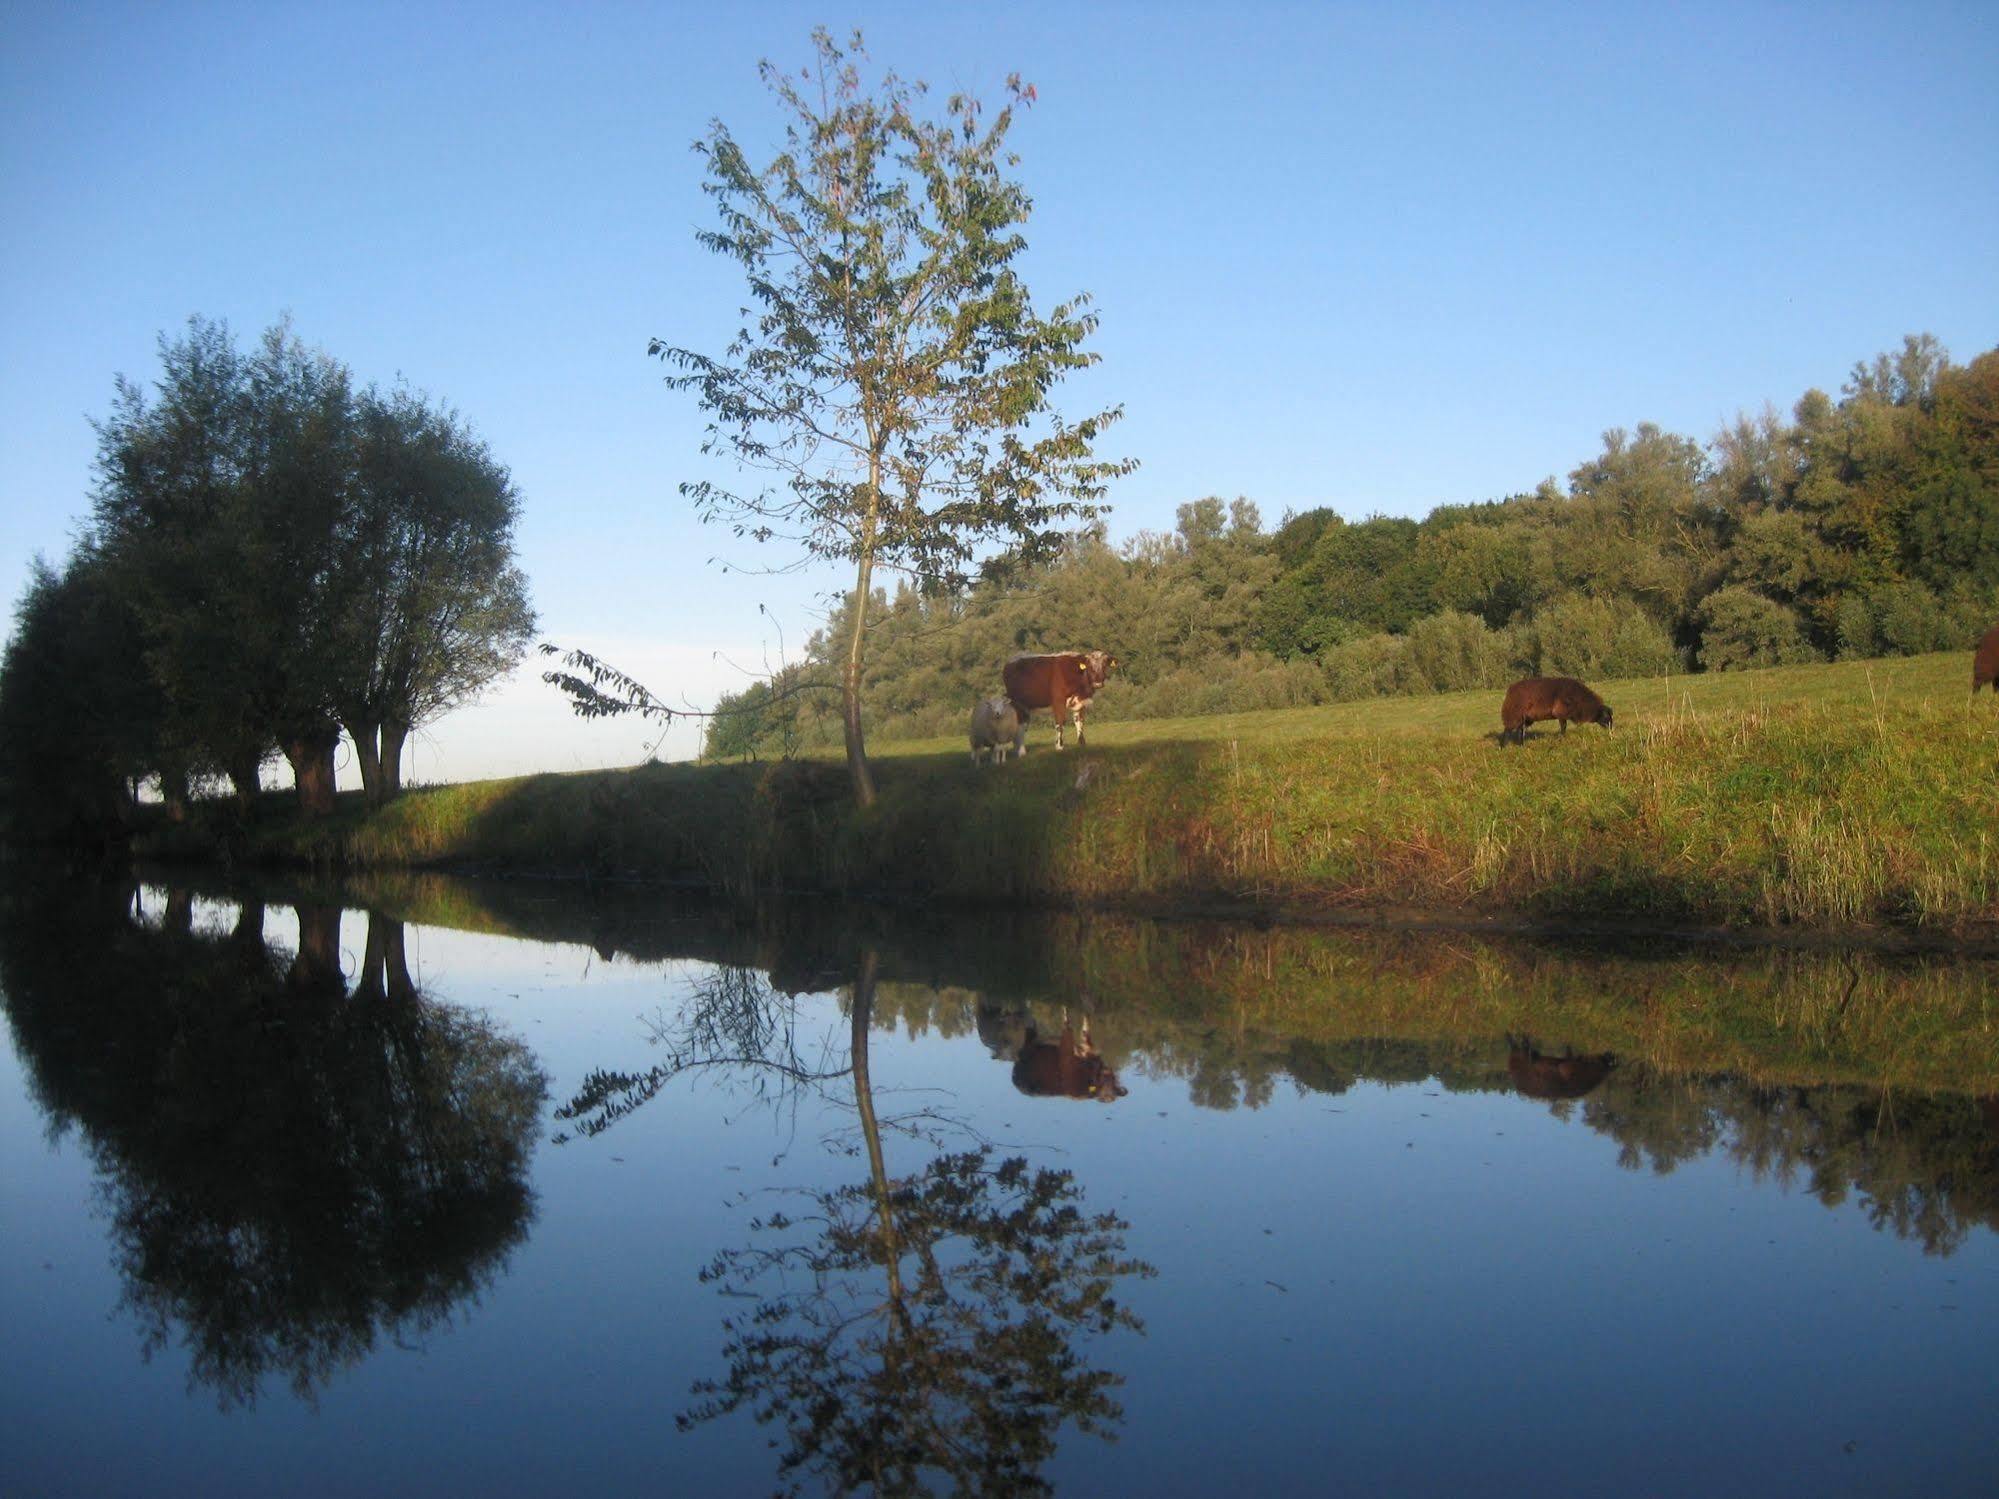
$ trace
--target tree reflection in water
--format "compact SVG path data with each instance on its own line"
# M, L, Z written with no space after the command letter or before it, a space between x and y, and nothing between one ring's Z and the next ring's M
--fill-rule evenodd
M1757 1178L1787 1185L1797 1182L1826 1207L1838 1207L1853 1197L1873 1228L1919 1243L1927 1254L1952 1255L1978 1224L1999 1232L1999 1133L1977 1101L1963 1094L1902 1093L1850 1086L1759 1086L1731 1076L1676 1076L1635 1065L1583 1102L1583 1123L1618 1142L1622 1167L1665 1175L1686 1162L1719 1151Z
M1114 1293L1119 1279L1155 1273L1123 1249L1129 1225L1112 1213L1088 1215L1071 1172L1032 1168L1021 1156L996 1161L989 1147L940 1152L912 1175L890 1176L883 1143L884 1129L938 1146L951 1123L931 1108L885 1120L878 1115L869 1062L879 957L862 952L850 988L848 1049L842 1066L830 1047L801 1047L797 1009L750 969L720 969L697 988L676 1023L658 1029L669 1061L642 1074L594 1074L560 1117L578 1120L578 1135L597 1134L689 1070L722 1065L749 1077L759 1099L780 1104L844 1078L850 1081L867 1180L798 1194L800 1213L770 1212L750 1224L759 1243L720 1252L702 1272L703 1281L756 1304L748 1314L724 1318L726 1375L695 1384L696 1403L677 1418L683 1430L744 1410L786 1430L778 1477L788 1493L813 1480L840 1492L925 1493L943 1483L959 1494L1047 1492L1041 1472L1065 1427L1113 1439L1123 1411L1113 1395L1123 1378L1086 1360L1083 1340L1143 1326Z
M250 1405L275 1380L306 1400L384 1339L403 1341L432 1332L499 1275L535 1216L526 1172L547 1084L528 1049L480 1017L425 997L409 976L400 923L371 916L362 970L351 992L339 969L339 906L301 904L299 949L287 955L264 940L262 905L243 904L232 932L218 939L193 933L184 894L170 895L158 930L129 919L130 890L111 890L89 903L67 890L47 899L10 891L0 943L0 981L18 1049L55 1133L79 1128L98 1168L127 1307L142 1325L146 1356L179 1341L188 1351L192 1380L210 1388L222 1406Z

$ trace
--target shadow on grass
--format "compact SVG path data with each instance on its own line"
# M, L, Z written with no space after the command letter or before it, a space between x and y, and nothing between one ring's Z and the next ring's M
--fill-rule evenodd
M963 906L1085 906L1173 914L1222 911L1267 919L1344 919L1356 911L1397 908L1542 921L1861 931L1869 924L1942 941L1999 937L1999 860L1976 836L1955 763L1895 770L1927 789L1914 800L1869 792L1878 745L1832 742L1812 731L1685 746L1536 731L1519 747L1482 734L1443 746L1392 733L1331 741L1206 739L1039 751L1008 765L975 767L957 750L876 760L877 804L856 807L843 764L823 759L716 765L675 764L417 789L373 812L352 795L316 824L262 808L246 823L224 806L140 842L144 855L337 870L434 869L692 884L742 901L781 892L821 892ZM1867 849L1895 849L1893 883Z

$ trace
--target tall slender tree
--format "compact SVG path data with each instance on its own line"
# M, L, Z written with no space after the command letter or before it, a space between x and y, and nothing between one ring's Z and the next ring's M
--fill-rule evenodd
M812 64L796 75L765 61L760 73L787 116L783 149L759 169L720 121L698 145L721 223L699 241L742 267L755 307L725 352L712 356L656 338L650 350L672 366L671 385L694 392L711 419L703 449L771 478L768 488L731 488L703 478L680 486L700 513L760 542L783 538L854 571L842 667L844 738L855 797L864 805L875 798L861 723L861 686L875 569L899 569L930 589L960 588L996 556L1048 556L1065 531L1095 516L1108 482L1135 465L1093 458L1093 443L1122 410L1114 407L1069 424L1050 407L1053 386L1098 358L1082 347L1098 321L1085 295L1038 314L1017 271L1030 205L1006 143L1018 110L1032 103L1035 90L1010 77L1006 103L989 117L970 94L952 94L936 119L919 116L927 91L888 72L871 78L859 33L843 46L822 28L814 33Z

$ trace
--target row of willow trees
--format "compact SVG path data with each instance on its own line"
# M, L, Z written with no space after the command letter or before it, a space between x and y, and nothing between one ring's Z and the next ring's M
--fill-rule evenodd
M38 560L0 671L0 802L11 837L93 836L122 824L141 785L152 781L173 810L195 789L227 780L246 810L266 765L283 754L308 815L332 810L340 736L350 738L367 797L378 804L400 791L402 750L413 729L470 697L516 662L534 626L526 583L511 550L520 501L507 471L457 413L405 388L357 387L347 367L277 325L246 352L223 324L195 318L179 339L160 339L161 372L151 392L120 377L111 413L96 425L99 443L90 517L60 569Z
M896 737L956 732L973 698L998 690L1000 662L1020 650L1111 649L1122 662L1119 711L1137 717L1235 711L1500 685L1532 672L1615 678L1969 648L1999 614L1999 349L1959 367L1928 334L1855 368L1839 399L1811 390L1786 420L1773 410L1741 418L1706 444L1647 425L1606 433L1603 449L1558 483L1492 503L1441 506L1422 520L1378 516L1350 523L1327 507L1287 516L1270 532L1252 502L1203 499L1180 507L1177 530L1112 545L1101 526L1076 536L1061 558L1032 574L952 592L876 592L864 700L869 724ZM771 753L838 740L831 690L850 605L843 604L795 665L724 700L706 739L710 756Z

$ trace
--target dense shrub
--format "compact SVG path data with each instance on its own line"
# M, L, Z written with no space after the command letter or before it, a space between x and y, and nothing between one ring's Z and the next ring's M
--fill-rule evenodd
M1408 631L1406 659L1411 689L1441 692L1504 685L1512 670L1509 635L1489 629L1480 616L1454 611L1445 611L1415 622Z
M1833 609L1834 630L1838 660L1869 659L1879 653L1879 638L1873 610L1863 596L1851 593L1841 597Z
M1626 599L1609 599L1569 593L1547 602L1515 633L1516 661L1526 674L1574 676L1585 679L1651 676L1684 669L1685 663L1665 627L1638 605Z
M1699 607L1702 626L1701 664L1706 670L1720 671L1807 663L1821 658L1806 639L1796 611L1749 588L1733 584L1708 596Z
M1212 658L1204 664L1177 668L1149 683L1129 687L1113 685L1106 700L1106 708L1120 717L1145 718L1245 712L1316 705L1331 700L1325 674L1317 663L1305 657L1287 662L1260 652L1246 652L1240 656Z
M1335 702L1389 695L1405 691L1409 680L1408 641L1406 637L1377 634L1351 641L1328 651L1322 660L1330 695Z
M1873 602L1877 615L1879 642L1893 653L1910 655L1945 649L1953 642L1948 614L1941 601L1931 590L1919 582L1908 581L1891 584L1875 593Z

